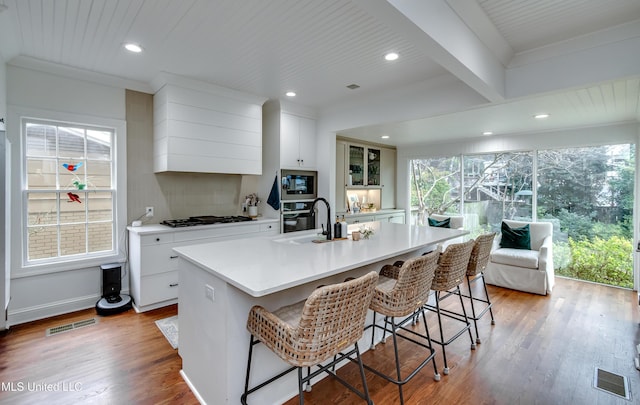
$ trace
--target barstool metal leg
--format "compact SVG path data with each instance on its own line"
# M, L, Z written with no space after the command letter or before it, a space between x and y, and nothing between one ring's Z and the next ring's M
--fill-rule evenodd
M449 374L449 370L446 355L444 335L442 324L440 308L439 304L440 298L440 292L436 291L435 297L436 309L439 327L440 339L442 349L444 365L443 374L447 375Z
M470 338L471 346L471 350L475 350L476 348L476 343L474 342L471 330L471 325L468 318L459 285L457 288L456 286L457 294L459 298L463 313L464 319L468 327L467 330Z
M432 349L432 343L426 320L426 317L424 309L420 312L422 312L423 322L427 339L428 343L429 341L429 345ZM441 377L438 371L436 363L435 356L432 357L432 362L434 370L434 380L436 381L440 381Z

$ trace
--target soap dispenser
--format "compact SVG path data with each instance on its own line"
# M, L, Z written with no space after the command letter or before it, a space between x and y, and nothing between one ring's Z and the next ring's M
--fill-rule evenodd
M339 216L336 216L336 221L334 225L334 237L335 239L342 238L342 228L341 224L339 220Z
M348 225L345 219L344 215L342 215L342 218L340 223L341 225L341 234L343 238L347 238L348 232Z

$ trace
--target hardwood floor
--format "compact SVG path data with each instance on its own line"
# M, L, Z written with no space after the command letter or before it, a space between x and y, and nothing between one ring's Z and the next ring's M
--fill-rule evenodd
M468 337L464 335L446 348L451 373L435 383L431 364L427 365L404 389L405 404L623 404L640 403L640 372L634 368L633 358L635 347L640 341L640 310L635 292L593 284L558 278L554 293L545 297L489 286L497 325L491 326L488 314L478 322L482 343L472 352ZM199 403L180 376L181 360L155 325L153 321L177 314L176 305L141 314L132 312L104 317L97 316L93 309L13 327L0 337L0 403L23 404L195 404ZM305 393L305 404L360 404L365 403L331 378L327 378L314 386L312 393ZM630 402L591 387L595 366L628 377L633 396ZM376 405L398 403L397 387L367 372L369 388ZM362 355L365 362L390 372L393 368L393 344L379 344L376 349ZM48 337L45 329L93 317L97 318L98 324ZM422 353L412 345L403 344L400 352L409 367ZM358 386L359 378L353 365L347 365L338 372ZM437 332L435 314L429 313L428 322L432 334ZM438 369L443 368L441 348L436 346ZM455 304L454 297L444 301L448 305ZM296 398L286 404L297 404ZM44 384L59 384L47 388Z

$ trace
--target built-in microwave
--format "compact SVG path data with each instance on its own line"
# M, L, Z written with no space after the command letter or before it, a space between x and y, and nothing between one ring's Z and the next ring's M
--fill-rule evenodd
M317 196L317 171L286 170L282 170L281 175L281 200L314 200Z

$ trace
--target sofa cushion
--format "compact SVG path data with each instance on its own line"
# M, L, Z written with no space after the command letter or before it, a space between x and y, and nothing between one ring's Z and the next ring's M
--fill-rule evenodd
M527 268L537 270L538 268L539 251L521 249L505 248L500 248L495 250L491 253L490 260L495 263L503 264L513 266Z
M436 227L450 228L450 223L451 219L447 218L442 220L437 220L433 218L430 217L428 218L429 226Z
M522 249L531 250L531 241L530 228L528 224L522 227L518 228L512 228L504 222L502 222L502 236L500 242L500 247L505 248Z

